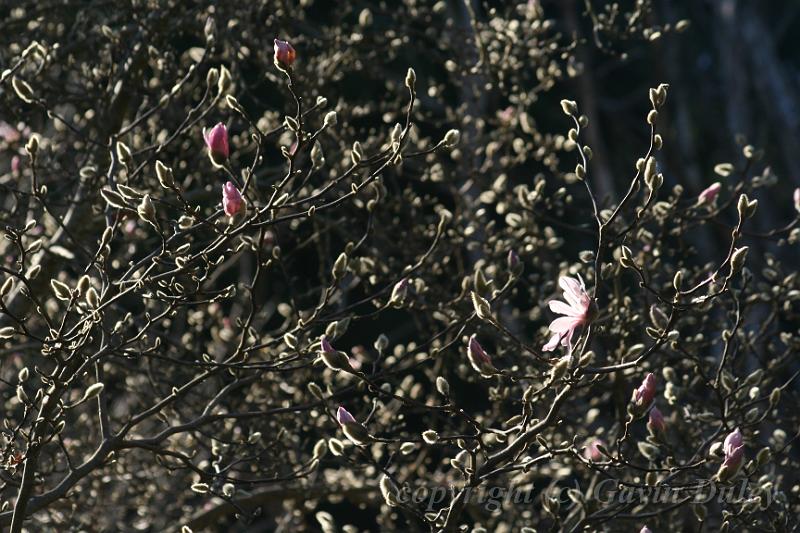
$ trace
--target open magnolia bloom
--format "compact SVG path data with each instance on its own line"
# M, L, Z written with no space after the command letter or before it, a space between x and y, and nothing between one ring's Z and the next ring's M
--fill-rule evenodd
M578 329L590 323L596 315L597 307L591 296L587 293L583 279L579 275L577 279L565 276L559 278L559 285L563 291L564 301L558 300L551 300L548 305L553 312L564 316L557 318L550 323L549 329L553 334L550 340L541 350L546 351L553 351L560 344L568 349L568 353L572 353L573 345L573 337Z

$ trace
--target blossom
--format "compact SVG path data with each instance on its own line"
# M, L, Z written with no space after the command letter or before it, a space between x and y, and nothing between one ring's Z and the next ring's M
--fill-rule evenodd
M800 212L800 188L796 188L793 195L794 207L796 211Z
M640 531L639 533L652 533L652 532L647 526L643 526Z
M21 165L21 160L19 156L18 155L14 155L11 159L11 169L14 174L20 173L19 172Z
M291 66L294 62L296 58L296 51L289 42L276 39L274 39L274 60L276 65L285 69Z
M241 210L245 203L240 193L232 181L228 181L223 186L223 198L222 200L224 212L229 216L233 217Z
M631 402L632 402L632 414L638 417L642 415L651 404L655 396L656 390L656 379L653 373L648 373L639 387L633 391Z
M563 275L559 280L559 284L563 291L564 301L558 300L551 300L548 305L553 312L564 316L557 318L550 323L549 330L554 333L550 340L541 350L545 351L552 351L560 344L568 348L571 354L573 346L573 337L577 329L591 322L597 311L596 305L587 292L583 280L579 276L577 280Z
M490 357L485 351L476 339L476 335L473 334L470 338L468 343L467 354L471 366L484 377L488 377L497 373L497 371L493 365Z
M219 123L208 131L204 131L204 139L209 152L209 156L213 164L217 166L223 166L229 155L228 132L226 127L223 123Z
M698 204L709 204L713 203L716 199L718 194L721 190L722 186L720 182L716 182L711 185L702 191L698 197Z
M651 409L649 413L648 427L655 433L657 432L662 433L666 430L666 424L663 415L658 408L654 406Z

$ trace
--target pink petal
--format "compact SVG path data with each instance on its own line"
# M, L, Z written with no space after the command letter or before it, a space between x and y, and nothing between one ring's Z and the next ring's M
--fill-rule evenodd
M563 333L574 329L580 325L581 321L574 317L568 316L566 317L561 317L554 320L549 326L549 331L556 333Z
M550 309L554 312L563 315L572 316L576 316L581 313L576 310L576 309L562 301L558 300L551 300L548 304Z
M554 334L545 346L543 346L542 351L553 351L558 345L561 338L559 334Z

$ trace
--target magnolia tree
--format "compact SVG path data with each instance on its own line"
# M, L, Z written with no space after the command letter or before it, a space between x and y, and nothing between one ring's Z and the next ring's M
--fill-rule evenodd
M672 109L668 84L634 91L639 111L626 117L635 133L624 143L598 136L589 93L572 90L586 72L585 49L602 56L603 65L623 64L630 52L682 37L690 21L662 20L649 1L618 4L430 2L325 5L252 2L191 3L134 1L113 7L68 1L45 6L34 2L5 9L2 55L2 270L0 308L2 428L0 447L0 524L12 531L102 530L107 531L316 531L791 530L798 514L797 312L800 284L792 262L800 198L773 195L768 209L756 199L779 181L753 145L704 170L702 185L681 183L680 167L665 171ZM609 179L607 162L614 160L625 170Z

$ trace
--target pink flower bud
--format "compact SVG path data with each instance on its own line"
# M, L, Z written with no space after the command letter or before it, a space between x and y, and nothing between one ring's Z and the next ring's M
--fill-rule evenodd
M737 448L742 446L743 442L743 437L741 432L739 428L737 428L727 436L724 442L723 447L723 451L726 456L733 452Z
M605 457L599 450L598 446L603 444L601 440L595 439L587 446L584 452L584 456L588 459L595 462L601 461Z
M472 367L483 376L488 377L497 373L489 356L478 342L475 335L472 335L469 340L468 344L467 353L468 359Z
M654 406L651 409L649 413L648 427L654 432L663 433L666 428L666 424L664 418L662 414L658 408Z
M737 471L741 464L743 460L744 456L744 446L740 445L729 452L731 453L726 453L722 466L733 472Z
M652 533L652 532L647 526L643 526L640 531L639 533Z
M296 58L296 51L289 42L276 39L274 41L274 60L277 65L285 69L291 67Z
M21 163L21 159L18 155L14 155L11 160L11 167L12 173L17 174L18 174L20 169Z
M244 204L244 201L240 193L232 181L228 181L223 186L223 198L222 200L224 212L229 216L233 217L241 210Z
M491 364L491 359L479 343L474 335L469 339L468 351L470 354L470 359L474 359L479 361L483 363Z
M800 212L800 188L796 188L793 195L794 205L794 207L796 211Z
M633 409L633 413L639 416L643 415L654 399L656 391L656 378L652 373L648 373L642 383L633 393L632 397Z
M698 200L698 204L709 204L713 203L716 199L718 194L723 186L719 182L715 182L700 193Z
M337 419L338 423L342 425L350 423L356 423L356 421L352 414L347 411L343 406L340 406L337 411Z
M507 266L510 271L516 271L520 264L520 260L518 254L514 251L516 250L510 249L507 255Z
M325 352L326 353L333 353L336 351L332 346L328 340L327 337L323 336L321 340L321 351Z
M223 123L219 123L209 131L204 131L204 139L209 152L209 157L216 166L223 166L229 155L228 132L226 127Z

